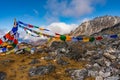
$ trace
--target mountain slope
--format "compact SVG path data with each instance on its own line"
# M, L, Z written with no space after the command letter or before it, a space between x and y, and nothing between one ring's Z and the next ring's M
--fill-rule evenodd
M120 17L114 16L104 16L100 17L97 17L92 20L82 23L80 26L70 33L72 36L86 35L90 35L94 33L96 33L102 30L103 29L114 26L116 24L120 23Z

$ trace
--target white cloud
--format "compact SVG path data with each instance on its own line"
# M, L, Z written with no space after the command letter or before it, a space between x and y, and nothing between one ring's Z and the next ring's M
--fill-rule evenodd
M48 0L46 6L45 7L47 10L48 11L47 14L49 13L49 15L53 16L57 16L57 17L61 16L70 17L79 17L86 14L92 13L94 9L94 5L97 4L101 4L105 1L103 0L60 0L62 1L56 0Z
M79 26L75 24L68 24L61 22L57 22L59 23L54 23L50 24L47 28L51 30L52 32L57 33L64 34L68 33L73 30L77 27Z

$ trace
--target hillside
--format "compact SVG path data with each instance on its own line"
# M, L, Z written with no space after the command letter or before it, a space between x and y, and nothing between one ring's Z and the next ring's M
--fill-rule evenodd
M22 49L17 51L14 55L13 52L11 54L3 56L1 54L0 59L0 80L51 80L119 80L120 78L120 17L108 16L102 16L81 24L76 30L70 33L73 36L80 36L82 35L92 37L102 36L104 38L101 40L96 40L92 42L88 42L78 41L75 42L71 41L67 42L57 41L52 41L52 43L48 45L46 44L42 45L38 45L36 42L37 45L38 46L35 45L24 43L19 44ZM111 37L105 35L112 35L117 33L117 37L113 39L109 38ZM34 46L35 50L34 54L31 54L30 49ZM43 43L43 41L40 41L41 42Z

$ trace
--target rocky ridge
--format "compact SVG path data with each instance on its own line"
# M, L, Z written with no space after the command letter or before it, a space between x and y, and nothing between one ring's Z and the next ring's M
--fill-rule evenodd
M73 31L70 33L72 36L86 35L91 35L95 33L100 32L102 29L114 26L114 25L119 23L120 21L120 17L116 16L100 16L102 17L97 17L92 20L90 20L86 22L83 23L79 26Z

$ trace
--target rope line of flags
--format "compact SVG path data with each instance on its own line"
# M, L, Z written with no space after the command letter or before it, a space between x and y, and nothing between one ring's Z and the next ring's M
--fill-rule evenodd
M56 40L69 41L79 41L88 42L92 42L96 40L101 40L105 38L111 38L115 39L119 37L120 37L120 34L116 34L108 35L110 34L99 36L93 37L95 36L90 37L92 36L86 37L79 37L66 35L62 35L58 33L53 33L56 35L53 35L41 33L41 36L42 35L48 37L55 38ZM36 28L47 31L51 31L50 30L38 27L39 26L36 26L29 24L24 23L20 21L18 23L22 24L23 25L25 26L21 28L24 28L32 32L34 32L38 34L40 34L39 32L36 32L30 29L31 28ZM29 27L24 27L27 26ZM31 34L31 36L32 36L32 35ZM37 35L37 37L38 37L38 36Z
M0 39L0 53L9 51L10 50L15 48L18 43L19 34L18 31L18 27L23 28L27 35L28 33L30 36L37 37L45 36L46 37L49 39L53 39L54 38L56 40L68 41L72 41L76 42L77 41L90 42L99 41L104 39L105 38L116 39L120 37L120 33L118 34L111 34L110 36L110 34L98 36L88 36L90 37L83 36L85 37L78 36L80 37L74 36L64 35L57 33L52 34L54 35L50 34L49 34L41 32L42 31L47 31L53 33L51 30L43 28L29 24L24 23L20 21L16 21L15 19L14 24L12 30L11 30L2 37ZM41 30L39 31L31 30L34 28ZM33 33L36 35L31 34Z

